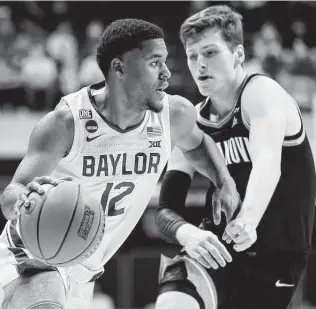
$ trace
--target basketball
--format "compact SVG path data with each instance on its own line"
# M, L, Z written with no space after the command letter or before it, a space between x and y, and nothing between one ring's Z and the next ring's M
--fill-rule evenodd
M102 238L104 231L104 217L102 208L100 204L89 191L72 181L64 181L55 186L47 184L43 185L44 193L43 195L33 192L28 196L31 204L29 207L21 207L18 225L20 236L25 246L30 252L34 258L44 263L59 267L71 266L80 263L89 257L97 248Z

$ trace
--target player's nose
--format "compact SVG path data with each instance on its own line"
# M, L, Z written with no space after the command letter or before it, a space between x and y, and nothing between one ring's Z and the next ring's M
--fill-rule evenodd
M166 64L164 64L160 77L160 79L164 80L168 80L171 76L171 73Z
M201 58L203 57L198 57L197 65L199 73L205 73L205 72L207 69L207 65L204 59Z

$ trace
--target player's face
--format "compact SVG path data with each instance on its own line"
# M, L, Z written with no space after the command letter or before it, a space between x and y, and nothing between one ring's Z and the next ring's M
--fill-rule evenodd
M129 100L133 104L135 104L137 108L144 110L149 109L156 112L161 111L163 106L162 101L165 94L163 91L169 86L167 80L170 78L171 74L166 65L167 51L165 43L163 39L152 39L143 42L141 49L135 49L125 54L123 60L125 69L124 80L124 87Z
M237 51L231 51L226 41L222 38L221 31L217 28L208 28L195 37L189 39L186 44L187 64L194 80L198 87L201 94L205 96L211 96L222 91L226 91L230 84L232 84L236 77L236 70L237 64L236 60L237 56Z

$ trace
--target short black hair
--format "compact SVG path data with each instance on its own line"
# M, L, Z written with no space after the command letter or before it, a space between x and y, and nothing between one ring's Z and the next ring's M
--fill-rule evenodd
M100 69L105 77L107 77L111 61L117 57L122 57L124 53L135 48L141 48L142 41L153 39L164 39L164 32L159 26L143 20L137 19L120 19L111 23L105 30L101 36L97 48L97 52L96 59Z

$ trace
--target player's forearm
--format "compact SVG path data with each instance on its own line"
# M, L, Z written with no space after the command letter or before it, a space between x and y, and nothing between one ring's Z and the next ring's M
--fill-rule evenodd
M213 181L217 188L221 188L225 184L235 184L232 178L230 175L223 158L217 147L215 142L208 136L204 134L203 140L200 145L196 148L190 151L184 152L186 158L192 165L197 171L208 178Z
M14 206L18 199L20 194L25 191L25 186L19 183L13 183L9 185L8 185L5 190L1 198L1 209L3 214L6 219L11 220L16 219Z
M254 164L250 175L247 188L246 193L240 212L238 216L242 217L251 222L255 226L257 227L267 208L275 190L279 181L281 173L279 160L277 159L270 158L270 160L263 159Z
M158 211L156 217L156 222L160 233L160 237L167 242L172 243L179 244L176 235L178 228L187 223L182 216L185 208L185 201L190 187L191 181L191 177L186 173L181 171L175 170L171 170L166 173L162 181L161 189L159 197L159 204Z

